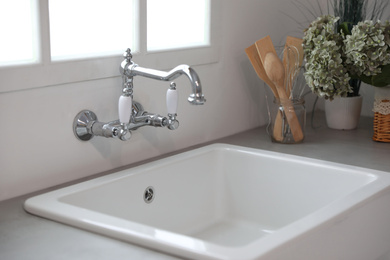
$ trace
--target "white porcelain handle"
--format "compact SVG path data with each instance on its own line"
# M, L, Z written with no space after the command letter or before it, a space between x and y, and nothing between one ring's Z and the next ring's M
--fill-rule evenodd
M128 124L130 120L132 108L132 97L130 96L125 96L123 95L119 97L118 108L119 119L120 123Z
M178 94L176 89L168 89L166 97L166 101L167 105L168 114L175 114L177 113L178 99Z

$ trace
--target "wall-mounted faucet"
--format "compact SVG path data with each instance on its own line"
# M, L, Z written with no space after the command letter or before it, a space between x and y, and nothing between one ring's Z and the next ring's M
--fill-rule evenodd
M197 74L192 68L187 65L180 65L168 72L161 71L140 67L132 61L131 49L127 49L124 55L124 60L120 66L120 72L123 78L123 87L122 94L119 99L118 108L119 119L106 123L99 122L95 113L88 110L81 111L75 118L73 125L74 132L77 138L84 141L90 140L94 136L114 137L124 141L130 139L131 135L131 131L143 126L166 127L171 130L177 129L179 125L177 118L177 111L178 96L175 83L171 82L167 94L166 98L168 114L167 117L145 111L140 103L133 101L133 76L141 76L162 81L172 81L182 75L186 75L190 81L192 92L188 98L189 102L194 105L202 105L206 101L202 92L200 80Z

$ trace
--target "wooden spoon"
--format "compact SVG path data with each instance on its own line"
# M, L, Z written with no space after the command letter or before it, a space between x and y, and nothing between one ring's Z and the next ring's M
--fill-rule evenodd
M303 140L304 136L293 106L292 102L288 97L285 90L284 84L285 76L285 72L284 67L281 60L277 56L274 52L270 52L266 54L263 64L265 70L270 80L274 82L276 86L279 96L281 105L282 105L295 142L299 142Z
M268 34L267 36L263 38L258 40L255 44L262 64L264 68L264 65L265 57L268 53L272 53L276 56L277 56L276 51L272 42L271 38ZM273 127L273 135L276 141L282 141L283 139L283 131L284 133L283 124L283 112L279 110L278 110ZM278 90L277 89L278 95L274 96L280 100L280 95Z
M275 85L268 77L265 71L256 47L255 45L251 45L251 46L245 49L245 51L247 55L259 78L263 80L270 88L276 98L279 99L279 95ZM283 140L282 119L282 114L278 111L273 128L273 138L277 141L281 142Z

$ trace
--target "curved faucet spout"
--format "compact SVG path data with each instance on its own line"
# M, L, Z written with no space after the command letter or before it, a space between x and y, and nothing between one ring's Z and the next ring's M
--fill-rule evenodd
M201 83L199 77L195 71L190 66L186 65L180 65L176 67L168 72L161 71L140 67L135 64L130 68L130 75L133 76L139 75L145 77L163 81L171 81L182 75L186 75L190 81L192 88L192 92L187 100L192 104L197 105L201 105L205 103L205 99L202 93L202 88Z

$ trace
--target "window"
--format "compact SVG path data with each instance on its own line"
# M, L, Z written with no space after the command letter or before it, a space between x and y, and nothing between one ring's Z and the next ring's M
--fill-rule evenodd
M28 0L15 0L11 1L0 1L0 32L2 36L0 46L0 65L6 66L13 65L33 63L38 62L38 43L37 41L38 37L36 7L32 1Z
M119 76L119 64L123 59L122 54L127 48L131 48L135 62L141 66L167 70L181 63L192 65L205 64L217 61L218 52L213 41L214 37L212 33L215 29L210 28L210 18L216 11L215 3L220 0L191 0L191 9L187 8L189 1L175 0L73 0L15 0L0 2L1 31L10 40L0 44L0 92L6 92L102 78Z
M209 1L201 0L196 1L196 4L181 0L167 0L163 1L159 0L147 0L147 50L151 51L204 46L209 45ZM174 7L181 11L172 12L173 7ZM187 7L191 4L191 8Z
M49 0L50 41L52 60L66 60L80 58L106 56L122 53L126 48L130 47L134 49L133 43L135 38L135 20L129 18L134 17L135 11L134 4L132 0L64 0Z

